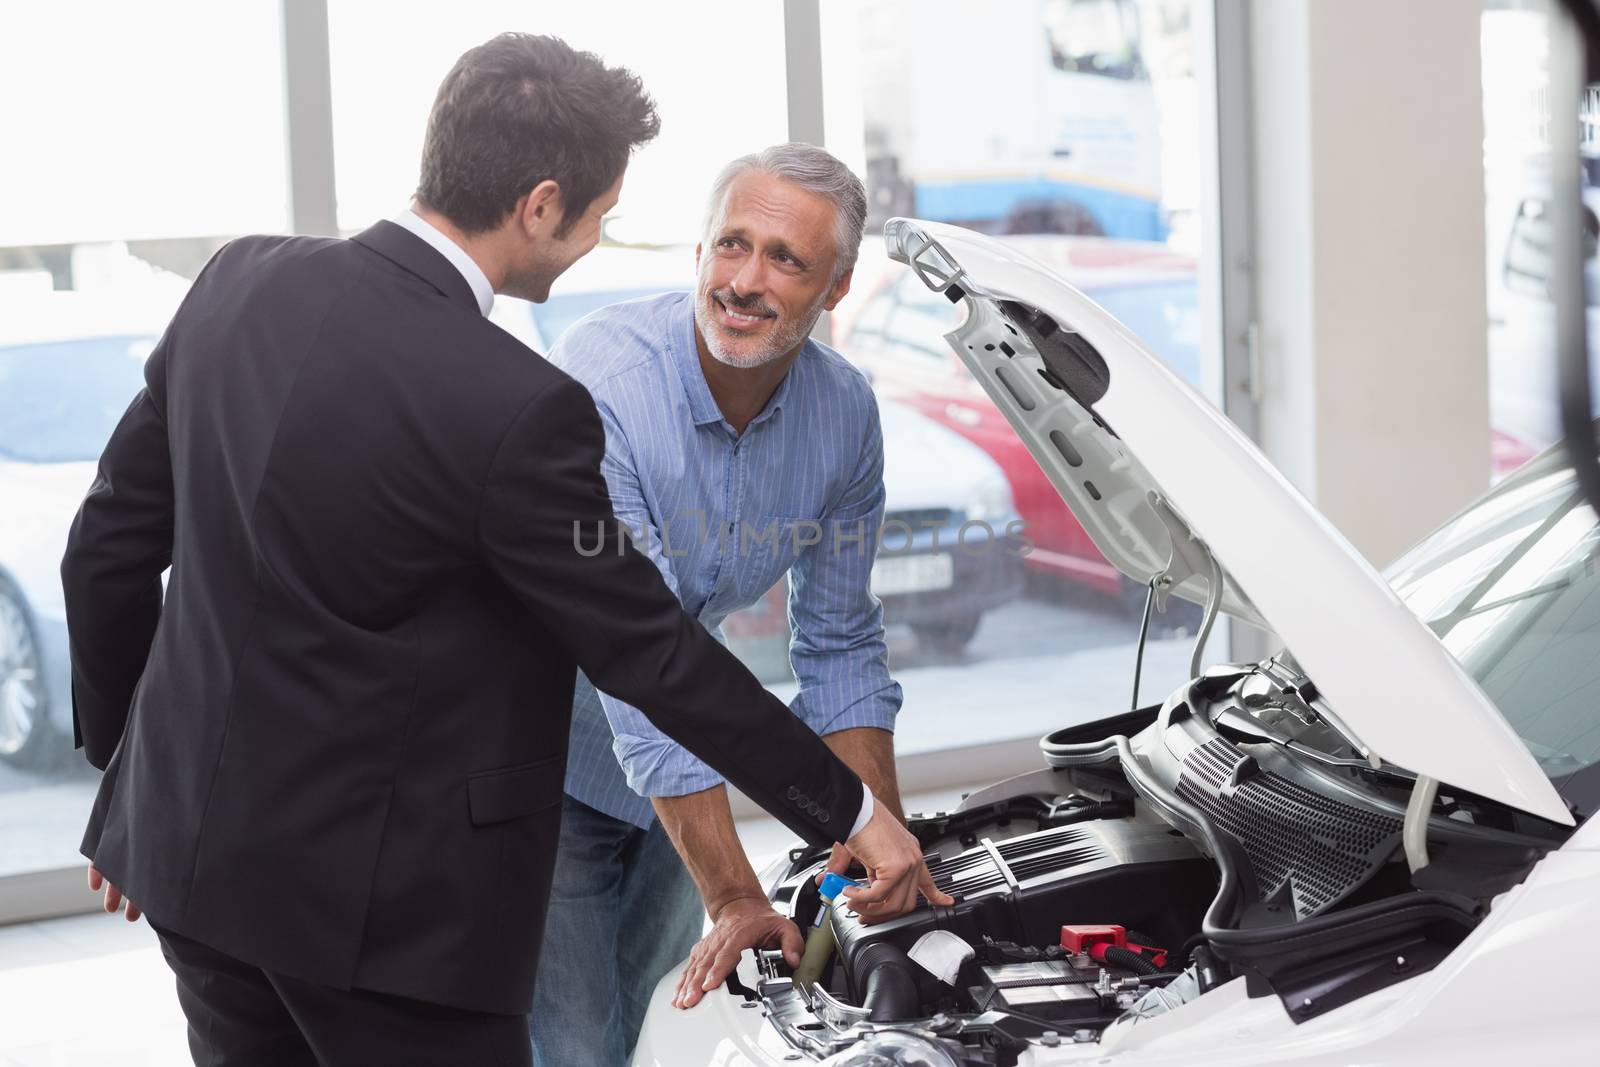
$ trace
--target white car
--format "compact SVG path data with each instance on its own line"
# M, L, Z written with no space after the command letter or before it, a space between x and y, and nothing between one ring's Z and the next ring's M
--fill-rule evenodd
M687 1012L670 1007L677 971L658 986L634 1059L638 1067L770 1065L817 1061L833 1065L1461 1064L1577 1062L1600 1047L1600 1018L1583 1005L1581 964L1600 948L1600 821L1585 821L1600 804L1600 532L1558 450L1539 457L1421 542L1382 577L1292 488L1240 432L1099 307L1016 250L968 231L898 218L887 225L890 252L969 309L949 338L1109 560L1135 580L1243 619L1279 634L1288 649L1263 663L1206 665L1157 707L1121 712L1044 738L1042 768L970 795L956 811L912 819L937 883L958 901L869 927L842 907L827 914L838 947L812 994L796 988L780 955L748 952L727 985ZM813 878L827 851L800 847L764 873L771 898L804 926L820 911Z
M60 565L70 524L95 475L97 461L113 428L144 383L143 364L175 308L182 286L175 284L121 303L72 292L46 292L10 308L0 328L0 504L7 516L0 523L0 762L42 770L55 768L72 748L70 676Z

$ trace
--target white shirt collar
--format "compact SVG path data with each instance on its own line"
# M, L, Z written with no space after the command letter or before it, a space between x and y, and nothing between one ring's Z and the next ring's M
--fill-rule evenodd
M467 281L483 315L488 316L493 305L494 293L486 275L468 253L444 233L408 208L390 220L403 227L425 241L449 260Z

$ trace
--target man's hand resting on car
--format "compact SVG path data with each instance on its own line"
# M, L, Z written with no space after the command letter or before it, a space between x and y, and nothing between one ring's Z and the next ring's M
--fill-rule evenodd
M674 1007L687 1008L698 1002L704 993L722 983L735 968L743 951L758 948L780 948L791 967L799 964L804 948L804 941L795 923L777 912L764 896L733 899L719 910L710 932L694 946L673 1000Z
M919 892L932 903L948 906L954 899L934 888L917 841L897 820L887 806L879 803L865 827L848 841L848 851L836 850L832 861L847 867L853 855L867 869L868 885L845 891L848 901L840 901L870 923L884 921L915 908ZM804 947L803 935L793 922L773 909L758 887L752 885L742 894L717 903L711 931L694 947L674 994L673 1005L680 1008L692 1007L709 991L726 981L745 949L780 948L790 966L798 966ZM668 816L669 830L678 827L678 819Z
M728 977L745 949L781 948L791 966L798 965L803 949L802 931L772 908L740 843L723 785L683 796L652 798L658 815L699 888L714 927L695 947L681 977L672 1003L689 1008ZM825 735L824 740L861 778L876 802L866 825L844 845L835 845L827 869L843 873L857 859L867 870L867 885L838 901L870 923L888 920L915 907L919 890L932 904L947 905L954 901L934 887L917 840L903 827L891 732L875 728L850 728Z

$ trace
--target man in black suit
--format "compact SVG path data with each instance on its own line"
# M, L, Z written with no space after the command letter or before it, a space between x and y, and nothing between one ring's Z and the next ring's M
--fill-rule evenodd
M632 704L810 842L845 841L874 877L852 902L871 916L909 909L926 877L917 844L816 736L682 611L653 565L623 543L600 472L603 432L588 392L483 317L495 291L542 301L553 279L595 244L633 148L656 134L657 118L637 79L549 38L505 34L465 54L442 84L429 124L417 210L348 239L249 237L228 244L204 269L146 365L146 384L114 432L73 527L62 569L71 636L77 740L104 775L82 848L113 912L124 897L148 914L176 975L197 1064L527 1064L529 1009L558 824L575 668ZM593 553L597 524L610 548Z

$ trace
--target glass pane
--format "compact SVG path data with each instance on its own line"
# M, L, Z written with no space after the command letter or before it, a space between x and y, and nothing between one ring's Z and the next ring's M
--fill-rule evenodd
M1538 0L1484 0L1481 22L1489 352L1490 416L1492 477L1503 477L1560 437L1554 308L1550 299L1550 121L1581 121L1580 133L1589 301L1588 322L1591 379L1597 383L1590 410L1600 398L1600 309L1597 305L1600 260L1596 260L1597 210L1600 206L1600 142L1594 134L1600 112L1600 87L1590 86L1582 100L1551 102L1549 91L1549 23L1546 5Z
M1595 567L1600 530L1561 451L1536 459L1406 553L1385 573L1404 602L1424 620L1503 714L1562 793L1584 815L1596 806L1594 766L1600 761L1600 729L1595 720L1595 694L1600 691L1600 572Z
M727 5L697 0L691 3L530 4L522 0L471 0L450 5L448 18L425 20L395 17L394 5L370 0L330 0L329 9L339 222L344 230L359 230L404 208L415 189L425 125L438 84L461 53L503 31L551 34L636 73L656 100L662 124L662 135L635 155L608 236L619 241L657 245L695 243L708 190L717 171L731 158L786 138L787 118L782 4L749 4L729 19Z
M243 0L225 5L175 0L152 8L107 2L28 6L9 11L0 43L0 95L11 102L0 119L0 137L13 151L0 171L0 198L15 209L0 213L0 503L7 517L0 524L0 877L79 864L78 847L99 775L72 749L67 644L59 569L67 532L109 433L143 384L143 363L196 273L220 244L242 232L281 231L287 222L280 9L277 0ZM71 42L70 64L57 47L38 47L41 41Z
M1176 0L1019 0L976 7L953 0L823 2L828 147L863 168L870 202L869 235L897 214L951 223L999 236L1103 305L1197 389L1207 376L1197 286L1200 271L1212 269L1198 242L1199 129L1194 51L1196 19L1211 19L1210 4ZM834 315L834 344L871 377L884 415L888 514L928 531L906 547L886 529L877 585L889 626L891 665L907 695L896 738L901 754L1039 734L1070 722L1122 711L1128 705L1143 594L1102 558L1005 419L942 337L961 322L964 308L931 291L870 237L850 293ZM1185 679L1200 610L1177 603L1152 624L1142 697L1154 701ZM965 516L1025 522L1031 552L1005 540L975 560L959 552L954 535Z

